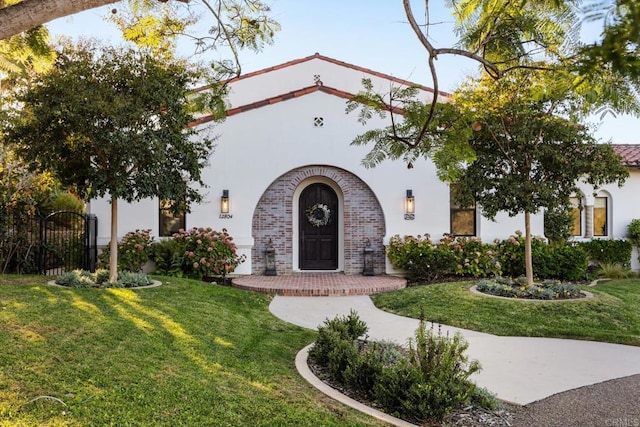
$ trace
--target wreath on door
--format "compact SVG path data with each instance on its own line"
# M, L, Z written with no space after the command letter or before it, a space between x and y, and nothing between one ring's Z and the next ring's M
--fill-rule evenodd
M329 221L331 216L331 212L327 205L318 203L313 205L313 206L306 210L307 219L310 224L314 227L322 227L327 225Z

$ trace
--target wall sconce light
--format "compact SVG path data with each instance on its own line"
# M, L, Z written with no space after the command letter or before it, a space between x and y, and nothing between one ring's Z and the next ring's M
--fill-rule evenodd
M277 274L276 264L275 249L271 238L270 238L265 251L265 276L276 276Z
M229 203L230 205L229 198L229 190L223 190L222 196L221 199L220 212L225 214L229 213Z
M405 211L406 214L414 214L415 212L415 202L412 190L408 189L407 191L406 189Z

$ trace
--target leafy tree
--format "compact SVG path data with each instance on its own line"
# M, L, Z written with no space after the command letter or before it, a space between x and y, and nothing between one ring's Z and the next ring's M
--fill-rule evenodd
M60 51L51 71L36 78L35 83L17 97L22 106L18 114L9 120L5 130L5 140L15 145L17 151L33 169L52 171L64 185L74 186L83 198L89 199L110 194L112 207L110 275L113 282L117 274L117 206L120 199L130 202L150 197L179 201L182 208L201 199L201 195L189 184L194 183L202 185L201 171L212 149L212 139L204 137L192 138L195 131L187 126L192 118L187 90L200 79L201 73L179 62L155 59L152 55L130 49L106 48L86 44L78 47L66 46Z
M3 50L4 39L11 37L25 38L32 43L33 38L31 33L35 31L43 38L48 38L47 30L40 25L57 18L112 3L118 3L118 7L114 7L109 19L120 28L125 39L164 57L173 57L177 39L181 37L194 40L194 54L228 49L231 59L212 60L211 67L221 81L241 74L239 52L244 49L259 51L267 44L272 43L275 33L280 29L279 24L270 17L271 8L260 0L145 0L0 0L0 70L5 56ZM200 34L194 23L208 23L206 34ZM14 43L6 46L12 55L15 49ZM33 51L41 45L29 44Z
M38 213L44 207L55 192L59 190L59 185L53 176L48 172L36 172L30 171L24 163L10 150L6 147L0 146L0 210L5 211L11 209L30 215Z
M437 165L439 176L444 180L453 179L461 160L472 161L475 157L467 142L472 131L467 120L460 115L460 110L448 103L436 104L435 108L424 104L417 98L419 87L392 87L390 93L386 96L375 93L370 79L363 79L364 91L357 94L347 102L347 114L358 110L358 121L364 124L375 115L382 117L390 116L390 125L383 129L372 129L357 137L352 141L352 145L365 145L373 143L372 151L361 161L365 167L373 167L387 159L405 161L410 169L419 158L432 158ZM429 124L426 128L422 126L423 122Z
M628 170L610 145L597 143L586 128L567 114L572 110L572 92L556 90L561 88L550 79L554 77L540 71L536 74L517 72L498 80L486 78L467 85L455 94L455 103L465 115L473 116L477 124L469 143L477 157L475 161L462 169L456 180L458 191L454 196L459 204L467 206L477 203L482 207L483 215L492 220L500 210L512 216L525 213L525 267L528 286L533 284L531 245L530 216L545 208L553 210L570 205L569 197L577 192L577 183L581 181L597 186L612 182L622 184L628 175Z
M637 24L637 8L619 0L612 26L606 26L602 46L612 42L624 46L625 60L618 63L598 50L599 43L586 47L579 42L580 14L574 1L549 0L513 2L508 0L452 0L448 2L455 20L459 43L453 47L435 47L430 38L429 0L425 0L426 25L417 24L410 0L402 0L409 23L427 53L427 59L433 82L434 94L425 105L396 95L403 90L393 90L387 95L376 94L367 86L348 106L348 111L360 108L362 122L376 114L391 114L391 124L385 129L367 132L354 139L353 144L372 144L372 150L364 160L365 165L372 166L386 159L404 159L410 166L417 157L431 158L437 166L440 178L456 183L460 190L456 198L459 205L480 204L486 217L494 218L499 210L512 215L525 213L527 284L533 284L531 252L530 215L544 208L555 209L569 204L568 198L579 179L598 185L608 182L622 182L628 173L610 146L596 144L580 121L586 114L599 110L640 114L640 103L637 96L640 74L633 71L633 59L638 57L637 38L632 38ZM457 55L478 62L481 77L455 92L452 103L440 104L436 59L442 55ZM622 32L620 41L606 38L616 25ZM599 58L602 66L586 67L590 55ZM393 112L404 112L404 120L395 120Z
M587 3L585 10L585 18L603 23L602 38L586 45L581 49L582 58L579 63L583 71L588 73L602 68L609 68L620 74L634 78L640 78L640 4L635 0L593 0Z
M24 32L58 18L70 15L94 8L119 2L121 0L6 0L0 6L0 40L5 39L11 36ZM174 0L177 1L187 2L190 0ZM168 0L157 0L161 2L165 2Z

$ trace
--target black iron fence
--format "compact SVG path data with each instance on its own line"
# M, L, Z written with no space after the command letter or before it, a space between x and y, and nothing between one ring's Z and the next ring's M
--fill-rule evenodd
M30 215L17 211L10 210L0 213L0 273L37 274L55 275L76 269L83 269L95 271L97 256L97 216L89 215L68 211L55 212L45 217L41 217Z

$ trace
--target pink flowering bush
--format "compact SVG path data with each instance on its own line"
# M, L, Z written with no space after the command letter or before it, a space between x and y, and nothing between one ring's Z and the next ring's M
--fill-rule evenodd
M497 258L496 245L483 243L480 238L456 236L446 233L438 244L439 249L446 247L454 253L456 260L455 274L460 276L477 278L482 277L498 276L502 274L501 263Z
M429 235L425 233L425 236L406 236L403 238L397 235L392 237L387 248L387 255L394 267L406 270L410 281L433 281L452 274L456 264L456 257L452 250L445 246L440 247L432 242Z
M153 252L154 239L151 235L151 229L146 229L126 233L122 238L118 244L118 270L134 272L141 272L144 265L150 258ZM101 252L99 258L99 265L104 268L108 269L110 256L109 245Z
M442 240L435 244L427 233L425 236L406 236L402 238L397 235L392 237L387 248L387 255L394 267L406 270L411 281L433 281L443 277L459 276L468 277L491 277L501 274L501 265L495 252L495 245L482 243L480 239L473 237L461 237L445 234Z
M187 276L194 276L199 278L212 277L220 277L225 278L227 274L233 272L238 265L245 261L246 257L238 255L236 245L225 228L220 232L208 227L206 228L193 228L187 231L181 230L177 233L173 235L174 240L178 241L181 249L184 249L183 256L183 269Z
M428 234L424 236L392 236L387 249L387 256L395 268L406 270L410 281L432 281L445 277L455 276L481 278L502 276L519 277L525 273L524 250L524 237L520 231L516 233L505 240L486 243L475 237L457 237L446 233L438 243L432 242ZM535 275L540 278L574 281L583 280L585 276L588 258L580 245L570 244L558 245L549 245L542 237L533 237L532 244L533 265Z

